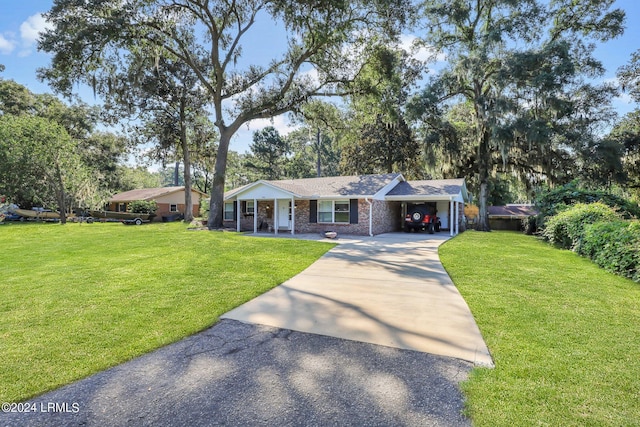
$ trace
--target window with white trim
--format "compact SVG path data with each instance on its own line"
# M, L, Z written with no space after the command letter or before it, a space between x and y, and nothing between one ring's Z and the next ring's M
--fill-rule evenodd
M349 200L320 200L318 203L318 223L350 223L350 205Z
M170 212L178 212L178 209L177 204L170 204Z
M231 221L235 220L234 215L234 203L232 202L225 202L224 205L224 220L227 221Z
M255 210L254 209L254 201L252 200L250 201L246 201L245 206L245 214L254 214Z

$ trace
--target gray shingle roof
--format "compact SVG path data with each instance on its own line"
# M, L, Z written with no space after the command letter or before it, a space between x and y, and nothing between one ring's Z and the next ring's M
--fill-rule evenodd
M283 190L289 192L298 197L307 198L318 197L316 198L341 196L344 197L363 197L375 195L394 180L402 175L398 173L390 174L367 175L357 176L344 176L313 178L281 180L263 181L272 186ZM226 193L224 198L230 198L253 185L250 185L239 188Z
M314 178L291 180L267 181L272 185L295 194L305 197L320 196L370 196L374 195L402 174L396 173L391 174L352 176L345 176Z
M418 181L405 181L400 183L387 194L387 196L396 196L400 197L413 196L457 196L461 191L464 185L464 179L459 179L430 180Z

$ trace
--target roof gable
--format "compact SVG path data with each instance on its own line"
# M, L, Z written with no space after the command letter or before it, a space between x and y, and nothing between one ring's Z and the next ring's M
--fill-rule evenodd
M414 181L406 181L400 183L388 192L385 198L389 200L434 199L444 199L457 198L457 201L466 201L468 198L465 181L462 177L458 179L428 180Z

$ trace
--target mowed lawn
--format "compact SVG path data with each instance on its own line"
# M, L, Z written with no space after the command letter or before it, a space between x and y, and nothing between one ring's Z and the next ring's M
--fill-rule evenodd
M475 369L463 388L468 400L468 413L476 426L640 426L640 284L613 275L569 251L556 249L532 237L516 233L500 232L485 233L467 232L441 246L440 255L445 267L469 305L494 358L495 369Z
M105 369L202 330L214 324L220 315L294 276L331 248L331 244L287 239L266 239L219 232L189 231L183 223L170 223L128 226L117 223L103 224L83 224L71 223L63 226L58 224L4 224L0 229L0 402L17 402Z

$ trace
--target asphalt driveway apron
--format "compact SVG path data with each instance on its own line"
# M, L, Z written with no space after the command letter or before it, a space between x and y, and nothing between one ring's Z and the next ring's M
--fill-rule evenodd
M468 306L442 266L437 253L437 247L449 238L443 234L391 233L373 237L348 241L335 247L304 271L281 285L229 312L222 317L248 323L263 325L456 358L471 362L478 366L493 366L490 354Z

